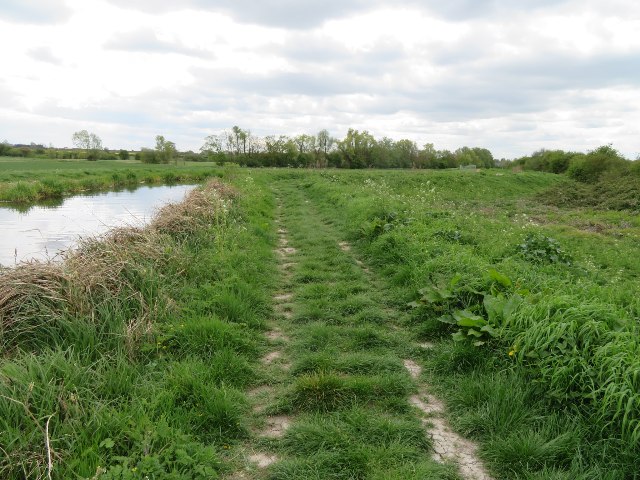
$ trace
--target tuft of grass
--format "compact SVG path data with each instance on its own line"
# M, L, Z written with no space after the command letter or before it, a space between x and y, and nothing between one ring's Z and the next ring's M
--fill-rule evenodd
M406 410L407 406L402 404L412 390L412 386L406 375L392 374L369 376L354 375L350 376L322 372L303 375L297 378L282 405L283 410L327 412L363 404L376 403Z

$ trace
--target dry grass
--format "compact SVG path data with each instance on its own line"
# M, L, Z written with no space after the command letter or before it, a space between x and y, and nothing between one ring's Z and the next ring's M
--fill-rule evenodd
M223 218L235 193L231 188L218 181L211 181L203 188L192 191L183 202L166 206L160 209L150 224L144 228L117 228L100 237L84 239L77 248L63 253L59 262L34 261L21 264L14 268L0 270L0 347L8 347L67 316L87 318L95 322L95 311L101 304L117 300L128 305L129 310L122 332L131 350L151 329L154 320L172 304L171 300L154 297L150 301L141 291L141 285L160 273L169 260L173 249L167 248L173 239L184 239L195 231Z

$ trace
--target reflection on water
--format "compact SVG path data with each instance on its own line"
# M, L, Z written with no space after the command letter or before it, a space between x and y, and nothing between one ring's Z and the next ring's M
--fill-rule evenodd
M78 196L28 207L0 206L0 265L11 266L18 262L34 258L41 259L53 258L57 253L74 245L79 237L100 234L114 227L127 225L140 226L148 221L157 208L167 203L180 201L193 186L189 185L142 187L137 189L83 196Z

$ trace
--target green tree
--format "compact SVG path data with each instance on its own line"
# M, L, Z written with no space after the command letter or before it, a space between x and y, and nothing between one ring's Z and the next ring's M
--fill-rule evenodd
M228 137L228 133L224 132L220 134L213 134L205 137L205 142L200 149L201 154L205 156L210 161L214 161L219 165L223 165L227 159L227 153L226 149Z
M177 157L176 155L177 151L174 143L165 139L163 135L156 135L156 144L155 151L158 159L158 163L169 163L170 161L175 159L177 164Z
M328 156L336 142L335 140L325 128L316 134L316 139L315 143L316 147L316 167L320 168L328 166Z
M118 153L119 158L122 160L128 160L130 155L128 150L122 149L120 149Z
M570 177L581 182L588 183L596 183L605 172L614 174L621 174L629 167L629 162L615 149L610 145L605 145L593 150L582 156L577 156L572 159L567 172Z
M0 143L0 156L5 156L9 155L10 152L12 148L12 147L6 140Z
M86 130L82 130L74 133L72 136L72 142L75 147L85 151L87 160L97 160L100 156L100 152L102 149L102 140L97 135Z
M418 154L418 159L417 168L431 168L429 169L437 168L437 152L435 148L433 143L426 143L423 147Z
M349 168L367 168L373 166L373 149L376 144L375 138L367 131L360 132L350 128L347 133L346 137L338 143L338 147L343 155L344 167Z
M396 166L402 168L416 168L418 161L418 148L415 142L408 139L402 139L396 142L395 141L394 149L396 153L395 157L397 162Z

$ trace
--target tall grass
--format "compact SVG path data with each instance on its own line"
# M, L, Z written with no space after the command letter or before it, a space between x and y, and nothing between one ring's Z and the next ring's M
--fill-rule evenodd
M241 279L251 284L246 288L255 292L263 287L270 253L267 241L256 241L244 226L242 201L230 187L216 181L192 192L183 203L164 207L148 228L115 230L100 238L85 240L78 249L67 253L61 263L26 263L0 273L0 478L150 478L215 479L225 467L220 451L247 435L246 415L248 403L242 391L259 378L255 365L260 353L257 329L220 319L216 307L204 316L190 296L204 285L221 286L240 271ZM235 267L245 262L262 264L263 273L249 276L244 268ZM198 260L199 256L215 263L215 269ZM230 262L227 255L233 251L235 259ZM244 296L237 302L250 302Z

